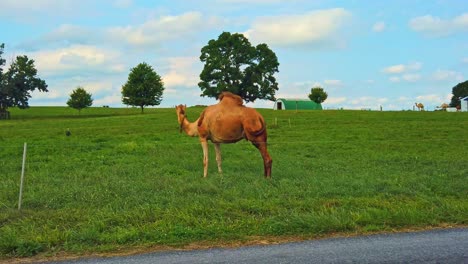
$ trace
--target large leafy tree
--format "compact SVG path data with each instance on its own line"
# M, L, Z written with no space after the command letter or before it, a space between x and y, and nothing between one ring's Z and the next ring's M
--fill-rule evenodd
M243 34L224 32L216 40L212 39L201 50L200 60L205 63L204 67L200 75L201 80L198 84L202 91L202 96L205 96L217 98L220 93L224 91L229 91L238 95L248 102L252 102L258 99L275 100L275 93L278 89L278 84L274 75L278 70L279 64L276 54L265 44L259 44L254 48L249 41Z
M452 88L452 95L450 106L453 107L460 107L461 104L460 99L465 97L468 96L468 80L464 82L458 84Z
M311 88L311 92L308 96L310 100L314 101L316 103L320 104L326 100L328 96L328 95L324 90L322 87L317 87L319 86Z
M0 44L0 49L0 117L6 116L8 107L18 107L22 109L29 107L28 101L31 97L31 93L36 89L43 92L47 92L47 85L45 81L37 77L37 71L34 65L34 60L30 59L26 56L17 56L6 72L3 72L3 68L5 61L1 56L3 54L4 44Z
M67 103L68 106L78 110L80 114L81 113L81 109L91 106L93 102L92 95L86 91L83 87L78 86L75 90L73 90Z
M132 68L126 83L122 88L123 103L127 105L137 106L141 108L142 113L145 106L154 105L159 105L161 102L164 89L164 84L161 78L154 70L151 66L146 63L140 63L134 68Z

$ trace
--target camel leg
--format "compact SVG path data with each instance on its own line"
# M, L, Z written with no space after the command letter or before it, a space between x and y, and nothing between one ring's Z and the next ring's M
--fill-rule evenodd
M262 156L264 163L264 174L265 178L271 178L272 159L271 158L267 150L267 143L263 141L261 142L252 141L253 145L259 150Z
M220 143L214 143L216 155L216 159L218 167L218 171L221 175L222 174L222 170L221 165L222 161L221 154Z
M204 177L207 177L208 167L208 144L206 140L201 140L201 144L203 149L203 159L204 173Z

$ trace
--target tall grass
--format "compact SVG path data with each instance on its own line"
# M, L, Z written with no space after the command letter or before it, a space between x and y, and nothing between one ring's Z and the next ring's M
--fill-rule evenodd
M222 243L248 240L252 238L292 236L311 237L339 232L363 233L367 232L468 224L468 170L467 166L468 118L467 113L423 112L313 111L284 111L260 110L268 122L269 150L273 160L272 180L264 180L261 156L255 148L245 141L222 146L224 175L217 174L214 150L210 148L209 178L202 178L202 151L197 139L179 133L174 109L147 109L144 115L139 114L139 109L92 108L83 110L81 115L61 107L41 108L34 107L26 111L12 110L12 120L0 121L0 258L52 254L63 251L74 254L109 251L121 248L155 246L182 246L191 243ZM22 211L16 211L17 205L23 143L28 142L27 166ZM204 108L188 108L188 118L194 121ZM71 130L72 136L64 135L67 128Z

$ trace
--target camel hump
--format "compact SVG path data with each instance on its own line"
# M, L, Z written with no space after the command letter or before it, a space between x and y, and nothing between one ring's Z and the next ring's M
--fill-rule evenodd
M222 92L219 96L218 98L221 103L224 100L225 103L227 101L235 103L237 105L242 106L243 104L243 99L238 95L234 94L230 92Z

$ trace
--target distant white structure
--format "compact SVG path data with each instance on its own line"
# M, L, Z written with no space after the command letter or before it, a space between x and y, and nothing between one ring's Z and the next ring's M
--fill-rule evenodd
M445 109L447 110L445 111L450 112L457 112L457 108L455 107L449 107Z
M464 112L468 112L468 96L460 99L461 107L461 111Z

